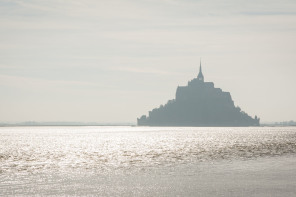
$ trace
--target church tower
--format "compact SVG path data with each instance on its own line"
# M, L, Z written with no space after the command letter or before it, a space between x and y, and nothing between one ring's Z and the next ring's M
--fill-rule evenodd
M200 66L199 73L197 77L198 80L204 82L204 77L202 73L201 63L201 59L200 61Z

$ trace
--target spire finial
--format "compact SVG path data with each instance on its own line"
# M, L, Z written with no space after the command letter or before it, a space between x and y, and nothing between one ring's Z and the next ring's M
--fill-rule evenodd
M204 82L204 78L202 73L201 62L201 57L200 59L200 67L198 77L197 75L198 80Z

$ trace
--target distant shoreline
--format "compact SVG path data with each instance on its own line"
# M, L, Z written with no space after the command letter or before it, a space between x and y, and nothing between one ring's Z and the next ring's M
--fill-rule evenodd
M35 122L37 123L0 123L0 127L28 127L33 126L31 127L44 126L136 126L136 124L130 123L41 123Z
M91 126L137 126L135 125L0 125L0 127L47 127L45 126L52 127L59 127L57 126L65 127L69 126L69 127L71 126L72 127L76 126L74 127L78 126L76 127Z
M26 124L19 123L15 124L0 124L0 127L76 127L95 126L113 126L118 127L123 126L138 127L138 125L136 124L129 123L115 124L57 124L41 124L43 123L35 124ZM295 127L296 125L289 125L271 124L262 124L259 126L255 126L258 127ZM147 127L155 127L153 126L144 126ZM162 127L164 126L159 126ZM247 125L246 127L248 127Z

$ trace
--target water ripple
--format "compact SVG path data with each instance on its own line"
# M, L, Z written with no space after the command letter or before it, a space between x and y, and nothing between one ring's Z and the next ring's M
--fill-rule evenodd
M5 128L0 128L0 174L25 173L36 173L52 171L60 171L89 169L103 171L101 172L117 169L130 169L134 167L142 167L164 165L171 165L177 163L187 163L198 162L207 160L230 159L244 159L269 156L267 157L296 153L296 128L289 127L277 128L263 128L259 127L253 128L160 128L138 127L17 127L11 128L7 127Z

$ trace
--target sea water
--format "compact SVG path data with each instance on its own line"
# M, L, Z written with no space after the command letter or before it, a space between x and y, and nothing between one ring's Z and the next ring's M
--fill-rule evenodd
M0 127L0 196L37 196L41 195L62 196L74 195L95 196L296 196L296 127L250 127L234 128L164 127L100 127L77 126L73 127Z

